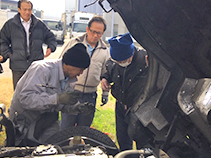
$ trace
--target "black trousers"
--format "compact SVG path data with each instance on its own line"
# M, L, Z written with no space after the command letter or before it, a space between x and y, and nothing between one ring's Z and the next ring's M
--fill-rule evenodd
M14 90L15 90L17 83L21 77L22 77L25 72L26 71L14 71L12 70L13 84L13 86Z

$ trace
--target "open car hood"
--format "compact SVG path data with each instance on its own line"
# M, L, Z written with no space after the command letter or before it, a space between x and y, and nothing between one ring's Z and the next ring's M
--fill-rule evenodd
M149 54L154 56L160 62L170 71L174 71L175 67L178 67L175 69L181 69L186 77L196 78L207 77L211 77L210 61L211 57L211 19L211 0L194 0L196 1L188 0L184 1L170 0L163 0L159 1L155 0L147 1L149 0L108 0L108 1L113 9L120 14L130 32L137 41L147 50Z
M107 0L113 10L119 13L126 25L129 31L136 40L149 54L149 67L148 80L144 91L136 105L133 106L132 110L145 127L152 123L158 131L173 123L175 118L184 106L188 107L182 112L188 115L190 111L186 113L184 111L192 109L187 106L187 98L183 98L181 97L193 96L196 89L202 92L204 87L205 82L211 83L210 80L206 81L204 79L211 77L211 0L188 0L184 1L172 0L118 0ZM188 87L188 86L193 88L184 96L182 92ZM211 131L210 127L205 120L205 126L208 127L207 131ZM211 137L209 134L205 134L207 138L211 143ZM206 84L209 90L210 84ZM193 87L200 83L197 88ZM189 105L193 103L192 99ZM202 82L198 79L203 79Z
M155 0L147 1L149 0L107 0L113 10L119 13L126 25L129 31L139 44L141 44L147 51L149 55L151 65L148 83L148 86L145 93L149 93L153 91L156 84L159 84L160 89L167 90L168 96L175 98L180 87L185 78L192 78L196 79L208 77L211 77L211 35L211 0L196 0L194 1L190 0L186 1L168 0L163 0L159 1ZM157 75L155 69L164 69ZM159 75L162 71L163 75ZM160 76L163 79L159 79Z

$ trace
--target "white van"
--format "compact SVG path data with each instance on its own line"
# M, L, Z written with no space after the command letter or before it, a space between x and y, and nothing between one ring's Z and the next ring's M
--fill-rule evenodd
M62 42L63 44L64 38L64 29L63 25L64 26L63 22L59 21L61 20L49 19L43 19L42 21L47 25L54 34L56 39L58 42Z
M72 15L71 20L72 18L71 26L72 30L71 34L71 38L74 37L81 35L85 33L86 33L86 29L88 25L89 20L95 15L94 13L80 12L76 12Z

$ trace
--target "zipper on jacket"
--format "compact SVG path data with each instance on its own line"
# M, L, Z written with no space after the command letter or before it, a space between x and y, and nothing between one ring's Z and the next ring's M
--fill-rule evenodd
M123 74L122 87L124 86L125 80L125 76L127 67L125 67L123 73Z
M86 83L88 78L89 70L89 66L87 72L87 73L83 87L82 99L83 97L83 96L85 89ZM91 60L91 59L98 45L98 41L95 47L92 51L90 58L90 62Z

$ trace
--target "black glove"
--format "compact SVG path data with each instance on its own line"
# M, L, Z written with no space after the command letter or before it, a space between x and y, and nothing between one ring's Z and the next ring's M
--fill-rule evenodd
M87 115L90 113L95 111L95 107L93 103L90 103L87 102L83 103L79 103L81 104L77 107L80 112L81 113Z
M68 93L69 92L62 92L64 93L57 94L57 104L69 105L73 105L77 103L78 101L79 93L72 92Z
M3 73L3 68L1 64L0 65L0 73Z
M101 106L105 105L108 101L108 95L102 95L102 99L101 102L102 102Z
M77 114L81 113L84 114L88 114L92 112L94 112L95 108L93 103L87 103L89 102L82 103L78 102L74 105L64 105L62 109L60 111L64 113L77 115Z

